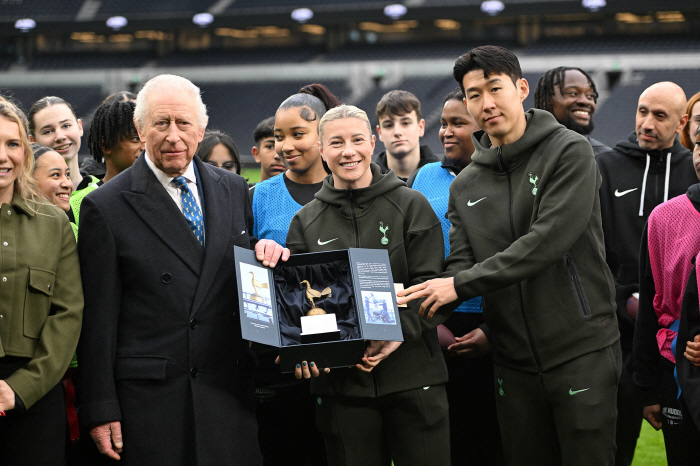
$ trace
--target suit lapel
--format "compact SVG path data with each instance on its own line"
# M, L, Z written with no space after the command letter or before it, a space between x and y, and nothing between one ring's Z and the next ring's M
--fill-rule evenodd
M205 227L205 250L202 271L195 295L192 313L195 313L202 304L211 286L215 282L230 240L232 225L232 210L230 188L225 178L218 174L216 169L211 168L195 157L193 160L197 165L201 182L201 190L206 208Z
M204 257L204 253L185 218L162 185L145 162L146 155L144 151L132 167L132 180L131 191L123 191L122 195L144 222L195 274L199 277ZM209 231L204 231L207 236Z

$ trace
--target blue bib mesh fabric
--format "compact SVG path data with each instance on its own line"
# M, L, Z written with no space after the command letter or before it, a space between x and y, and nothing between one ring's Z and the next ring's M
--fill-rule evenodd
M443 168L441 162L433 162L422 167L416 176L412 188L422 193L428 200L440 221L442 227L444 242L445 258L449 255L450 250L449 237L450 222L446 217L446 213L448 208L449 192L449 187L455 177L451 171ZM478 297L462 302L455 312L467 312L476 313L483 312L482 307L482 297Z
M296 213L302 206L293 199L287 188L282 173L255 185L253 201L254 226L253 235L259 239L270 239L285 247L287 235L291 221Z

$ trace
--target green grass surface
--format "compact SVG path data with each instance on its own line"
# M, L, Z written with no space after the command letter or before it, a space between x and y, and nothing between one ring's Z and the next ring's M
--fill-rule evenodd
M663 436L661 431L656 431L645 421L643 421L639 440L638 441L632 466L667 466Z
M249 183L257 183L260 179L260 172L261 172L260 168L242 168L241 173L242 176L247 179Z

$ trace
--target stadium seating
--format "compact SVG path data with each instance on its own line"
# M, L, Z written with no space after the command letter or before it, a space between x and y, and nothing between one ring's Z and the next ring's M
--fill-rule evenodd
M128 18L130 16L138 18L147 15L153 15L160 18L167 17L172 17L205 12L217 0L150 0L146 1L140 0L103 0L97 15L123 15Z
M157 62L157 66L161 67L200 66L217 66L237 64L276 63L299 63L307 61L322 53L322 49L309 47L297 48L277 48L265 48L245 49L241 48L229 49L218 49L190 51L177 51L164 57Z
M31 70L65 69L113 68L129 68L142 66L153 57L150 52L108 53L72 52L65 53L43 54L35 56L33 60L28 63Z
M554 55L596 53L643 53L669 51L677 52L688 51L697 51L700 47L700 39L697 35L693 36L687 36L679 35L658 37L660 36L649 36L597 37L589 37L569 39L565 38L543 39L526 48L525 53L532 55Z
M14 22L16 19L29 17L39 21L43 20L50 21L72 21L85 0L63 0L59 2L52 0L5 0L0 2L0 21L9 21Z
M248 154L254 142L252 134L258 123L266 117L274 115L281 102L305 85L314 82L313 79L301 82L289 81L256 83L210 84L198 84L202 91L202 98L208 108L209 118L209 128L223 131L230 135L244 154ZM323 83L342 101L350 92L345 81L324 80Z

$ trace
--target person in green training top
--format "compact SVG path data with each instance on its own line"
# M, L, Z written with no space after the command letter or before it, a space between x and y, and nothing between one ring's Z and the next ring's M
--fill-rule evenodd
M399 292L399 304L425 297L420 310L430 316L447 303L483 296L485 321L492 334L497 409L506 460L508 465L614 465L615 457L616 393L621 367L613 278L605 261L599 194L601 179L590 144L584 137L560 125L551 113L533 108L525 113L521 104L530 91L515 54L501 47L485 46L472 49L456 61L453 74L464 92L467 109L481 129L472 136L475 147L471 162L451 184L448 205L451 250L442 276Z
M389 465L392 459L396 465L450 466L449 429L447 398L444 385L448 379L446 366L438 344L436 327L447 318L448 310L442 310L431 320L418 316L418 303L399 309L404 342L370 341L360 364L355 367L320 372L314 362L299 362L296 377L312 378L311 391L317 398L317 426L324 437L329 464L333 466L348 465ZM407 188L391 169L383 175L378 165L371 163L375 142L366 113L354 106L342 105L326 112L319 124L320 152L332 173L324 182L314 199L297 212L291 223L286 243L292 253L319 252L353 247L383 249L388 251L394 281L408 287L440 274L444 258L442 228L427 199L420 192Z
M91 175L85 178L72 194L70 200L71 209L69 216L75 225L79 225L80 206L84 197L132 165L144 149L144 143L140 140L133 122L135 103L131 101L112 100L102 103L95 112L87 136L87 145L96 162L105 163L106 169L105 177L101 180Z

